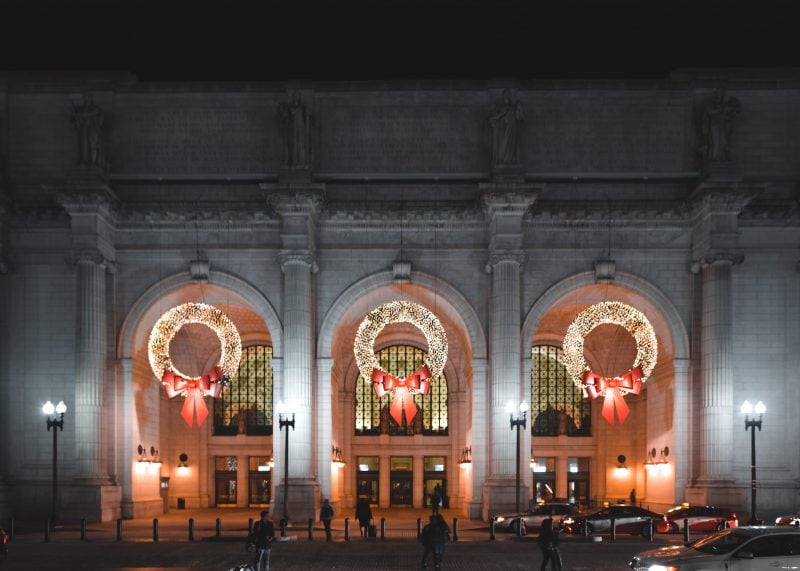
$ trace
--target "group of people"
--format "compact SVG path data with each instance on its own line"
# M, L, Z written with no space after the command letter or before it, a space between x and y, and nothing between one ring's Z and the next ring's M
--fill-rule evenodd
M427 560L432 555L435 570L441 570L445 544L450 541L451 531L444 518L438 511L440 502L432 502L433 513L429 516L429 522L422 528L419 539L423 546L422 569L427 568ZM253 530L248 539L248 549L255 549L255 571L269 571L269 564L271 545L275 540L275 526L269 518L268 511L264 510L260 515L260 520L254 525ZM547 518L542 522L537 540L538 546L542 553L541 571L546 571L549 563L553 571L562 571L562 561L559 546L559 529L553 526L553 518ZM373 518L369 499L359 499L356 509L356 516L363 537L368 537ZM334 511L328 499L324 499L320 514L325 530L327 542L331 540L331 522L334 516Z

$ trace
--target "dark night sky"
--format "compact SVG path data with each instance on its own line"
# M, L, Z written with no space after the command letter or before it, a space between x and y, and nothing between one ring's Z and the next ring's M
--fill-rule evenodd
M792 1L766 0L755 2L660 0L526 0L398 0L294 2L223 0L208 2L177 0L105 0L92 2L75 0L8 0L0 6L0 70L81 71L130 71L144 81L212 81L310 79L487 79L495 77L542 78L660 78L679 67L762 67L799 66L795 20L789 17Z

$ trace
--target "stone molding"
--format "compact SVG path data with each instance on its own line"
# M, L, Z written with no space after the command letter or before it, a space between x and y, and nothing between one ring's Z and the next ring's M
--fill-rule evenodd
M316 261L316 257L314 253L310 251L298 250L284 250L279 253L278 258L282 271L285 271L285 266L294 263L301 263L309 265L312 273L317 273L319 268Z

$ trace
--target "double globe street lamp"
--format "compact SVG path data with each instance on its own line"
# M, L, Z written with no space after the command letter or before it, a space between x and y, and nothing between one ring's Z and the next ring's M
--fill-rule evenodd
M52 488L52 510L51 514L52 524L55 525L58 520L58 487L57 464L57 435L59 430L63 431L64 417L67 407L63 401L59 401L57 405L48 400L42 407L43 413L47 415L46 425L49 432L52 427L53 439L53 465Z
M755 428L761 431L763 414L766 412L766 406L760 400L754 407L747 399L741 406L741 411L745 416L745 430L751 430L751 511L750 518L748 522L749 525L757 525L761 523L756 514L756 451ZM758 415L758 419L750 418L750 414L754 412Z
M528 403L524 400L518 406L513 402L509 400L505 408L510 418L510 427L513 431L516 427L516 485L515 502L516 512L520 513L520 483L521 473L520 450L520 428L526 428L527 420ZM513 415L518 408L520 414L516 417Z

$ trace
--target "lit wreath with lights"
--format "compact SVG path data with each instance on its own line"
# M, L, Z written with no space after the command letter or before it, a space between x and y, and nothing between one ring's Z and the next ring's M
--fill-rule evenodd
M587 392L589 397L606 396L603 408L603 415L609 423L613 424L615 404L621 423L626 419L628 410L622 397L630 393L637 394L655 367L657 356L657 341L655 333L650 323L643 313L628 305L621 302L603 302L591 306L579 314L569 327L563 341L564 363L575 385ZM587 364L583 353L585 337L596 327L602 324L615 324L621 326L633 336L637 347L637 354L631 369L622 376L607 379L592 372Z
M394 301L382 305L369 313L359 326L355 339L354 349L357 365L363 377L372 382L376 394L379 398L391 391L395 395L389 412L398 424L402 425L404 411L406 423L410 423L417 411L410 393L426 394L429 387L429 379L435 379L442 373L447 359L448 345L445 331L438 318L426 308L416 303L404 301ZM411 323L425 335L428 346L427 357L423 366L405 379L398 379L382 369L374 353L373 347L378 335L386 325L401 322Z
M201 303L187 303L173 308L161 316L152 329L148 345L149 362L154 373L161 381L167 391L169 398L182 395L187 397L182 414L187 423L192 427L193 413L197 412L198 426L202 425L208 413L203 400L204 396L218 397L222 387L237 372L241 357L241 340L236 328L230 319L220 310L210 305ZM169 346L173 337L182 326L190 323L197 323L205 325L214 331L220 341L221 347L221 355L218 365L200 377L191 377L179 371L173 364L169 355Z

